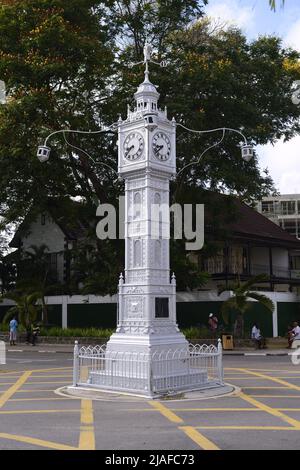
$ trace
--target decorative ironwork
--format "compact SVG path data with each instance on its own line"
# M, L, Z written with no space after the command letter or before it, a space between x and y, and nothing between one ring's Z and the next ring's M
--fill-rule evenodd
M75 343L74 356L73 386L98 388L103 390L120 391L152 397L168 394L174 394L178 392L209 388L223 384L222 350L220 339L217 347L213 345L191 345L187 348L163 350L152 353L120 351L109 351L105 346L83 346L79 348L78 342Z

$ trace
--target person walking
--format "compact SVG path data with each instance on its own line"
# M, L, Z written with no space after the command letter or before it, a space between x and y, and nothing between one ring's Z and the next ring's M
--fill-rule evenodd
M16 345L17 333L18 323L15 317L13 317L13 318L10 322L9 326L10 338L10 346Z
M261 349L265 348L265 338L262 336L261 331L258 325L258 324L255 323L252 328L251 335L251 337L255 344L255 348L257 349Z
M212 313L210 313L209 316L208 323L209 329L212 333L212 334L214 338L217 332L218 326L218 318Z
M35 346L36 345L36 341L38 336L40 332L40 330L39 326L34 324L32 327L32 346Z
M297 321L293 322L293 327L291 331L289 332L288 343L289 344L288 348L291 348L294 340L300 340L300 329L299 325Z

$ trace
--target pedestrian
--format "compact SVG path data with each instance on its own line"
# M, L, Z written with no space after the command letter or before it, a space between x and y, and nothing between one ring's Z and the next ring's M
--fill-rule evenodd
M294 322L293 323L293 327L289 335L288 341L289 345L289 348L291 348L294 340L300 340L300 329L299 325L297 321L296 321Z
M287 348L289 348L289 350L292 346L293 340L293 327L290 323L288 326L287 333L288 344Z
M208 323L209 329L212 333L212 334L214 337L216 333L218 328L218 318L212 313L210 313L209 316Z
M255 323L252 328L251 335L252 340L254 341L255 347L257 349L261 349L265 348L265 339L261 333L261 331L257 323Z
M10 322L9 326L10 338L10 346L16 345L17 333L18 323L15 317L13 317L13 318Z
M37 338L40 332L40 330L39 326L34 324L32 327L32 346L35 346Z
M32 328L31 325L28 321L26 324L26 344L29 344L31 339L32 331L31 332Z

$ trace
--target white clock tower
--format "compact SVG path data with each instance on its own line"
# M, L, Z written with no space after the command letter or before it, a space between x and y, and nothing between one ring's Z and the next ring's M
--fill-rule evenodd
M138 88L135 97L136 104L132 112L128 106L127 119L123 121L120 117L118 129L118 172L125 181L125 276L121 275L119 285L119 308L117 329L107 344L107 352L137 352L150 354L161 351L188 348L188 342L178 328L176 321L176 278L170 274L169 245L170 221L165 217L153 220L153 207L169 207L169 183L176 171L176 120L168 120L166 108L163 112L158 107L159 94L156 88L149 80L148 63L151 59L151 47L146 43L144 50L146 68L144 81Z

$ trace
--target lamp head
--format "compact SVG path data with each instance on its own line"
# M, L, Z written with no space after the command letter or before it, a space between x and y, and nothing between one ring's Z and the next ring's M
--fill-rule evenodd
M37 156L40 162L43 163L49 160L50 155L51 151L51 148L44 145L43 146L39 146L37 152Z
M244 144L243 144L241 149L242 157L244 161L248 162L253 158L254 154L254 150L253 145L246 143Z

